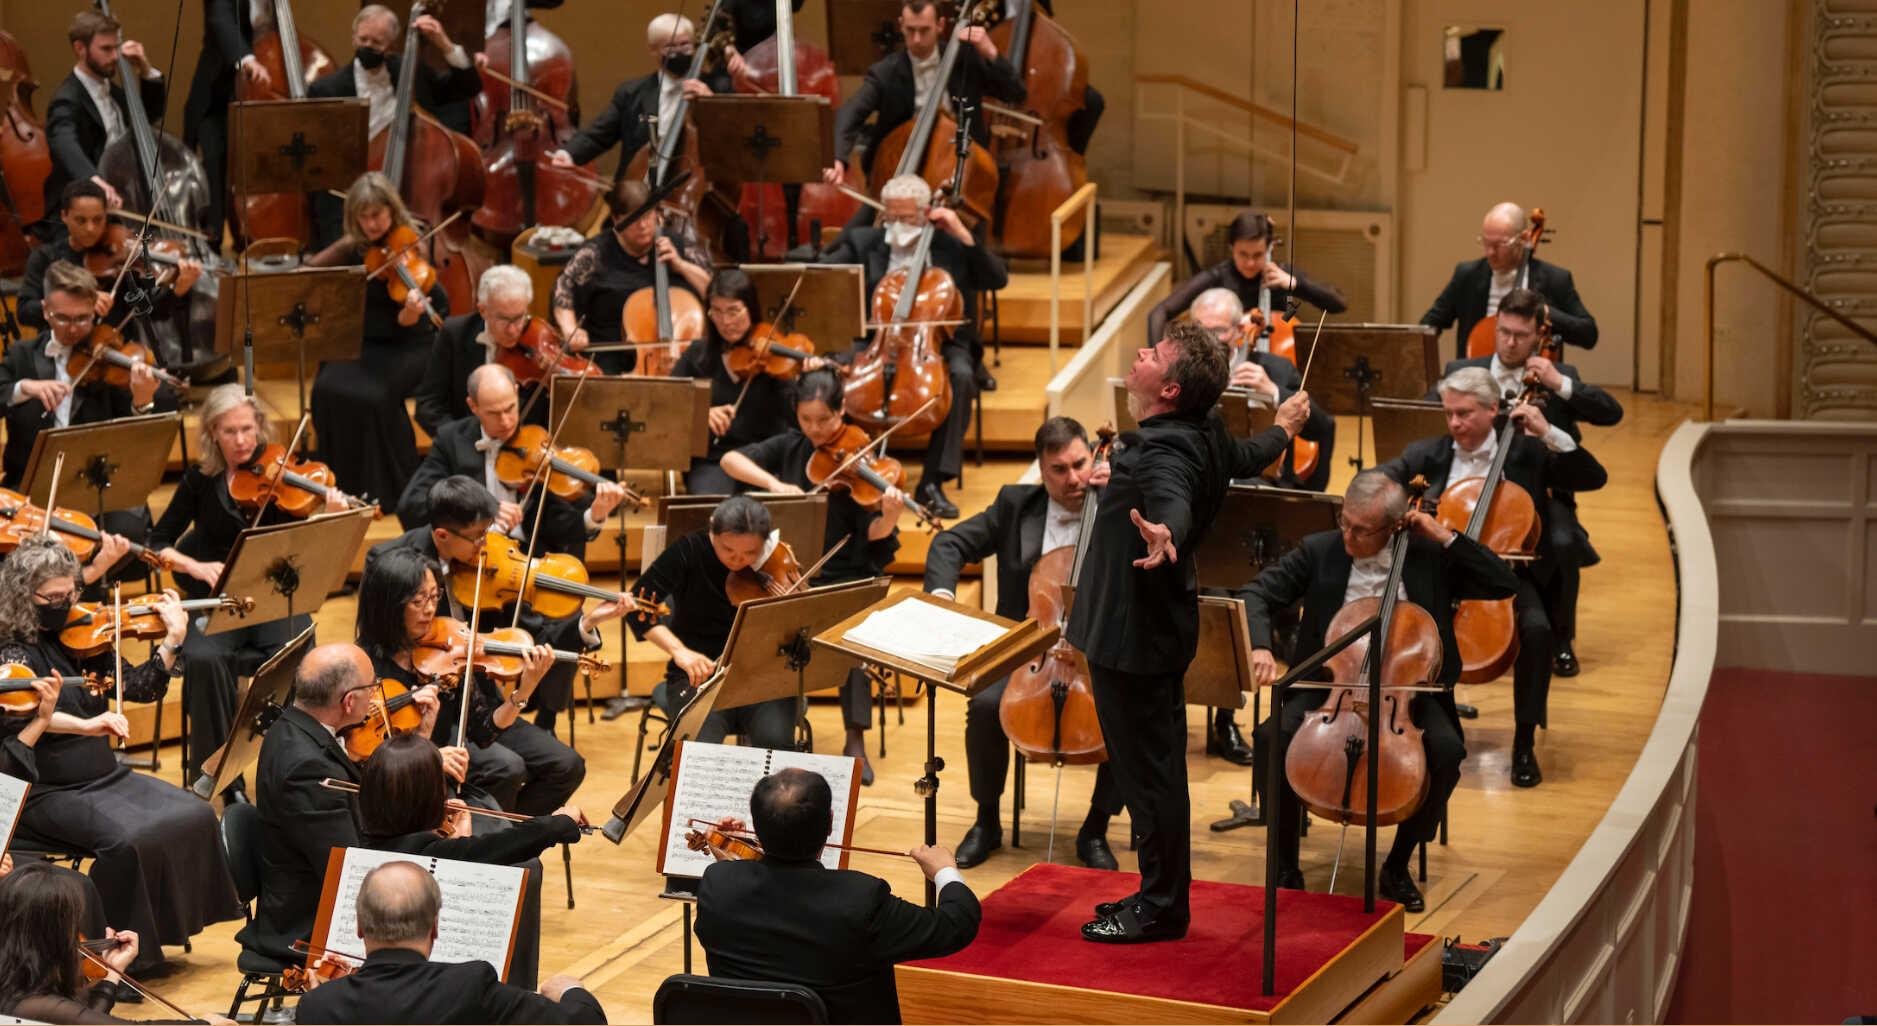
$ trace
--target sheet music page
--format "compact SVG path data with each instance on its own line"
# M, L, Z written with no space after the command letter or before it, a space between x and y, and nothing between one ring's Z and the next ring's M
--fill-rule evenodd
M750 824L750 797L757 782L769 772L786 768L804 768L824 775L834 795L832 840L844 836L846 822L852 811L848 804L855 762L854 758L695 742L684 743L676 786L667 800L671 803L670 831L666 841L663 872L672 877L697 878L714 860L708 851L689 851L683 838L693 818L714 823L729 815ZM824 850L822 862L831 869L840 867L840 850Z
M964 658L1004 635L1004 628L995 623L979 619L908 596L892 606L873 612L843 636L847 640L949 673Z
M408 860L432 873L439 885L443 896L437 938L429 961L451 963L483 960L505 976L526 871L519 867L490 865L359 848L347 848L326 943L334 949L363 955L362 940L358 939L356 910L358 893L366 874L382 864Z
M29 782L4 774L0 774L0 849L10 842L30 787Z

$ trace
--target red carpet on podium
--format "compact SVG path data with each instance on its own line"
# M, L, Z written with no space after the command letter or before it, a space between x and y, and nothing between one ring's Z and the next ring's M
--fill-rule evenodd
M1094 903L1117 899L1139 888L1139 875L1038 863L982 899L984 919L975 943L956 955L909 964L946 971L1264 1011L1268 1011L1394 907L1379 901L1376 914L1364 915L1361 898L1282 890L1278 899L1279 938L1275 996L1261 995L1264 904L1262 887L1196 880L1191 891L1193 923L1182 940L1139 945L1104 945L1081 940L1080 925L1092 918ZM1408 933L1406 948L1410 957L1434 937Z

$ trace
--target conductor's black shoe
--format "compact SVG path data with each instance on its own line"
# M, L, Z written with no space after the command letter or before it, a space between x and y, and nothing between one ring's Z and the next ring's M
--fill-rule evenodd
M1383 898L1400 904L1408 913L1419 913L1425 910L1424 898L1407 869L1394 867L1385 862L1381 868L1377 880L1377 891Z
M977 386L980 390L985 392L996 391L998 386L997 380L983 363L979 363L974 370L974 379Z
M1164 916L1151 919L1142 918L1142 905L1136 903L1084 924L1082 931L1083 938L1092 942L1122 944L1175 940L1185 937L1189 924L1185 921L1170 920Z
M1533 750L1529 748L1516 748L1513 753L1510 774L1511 780L1517 787L1528 788L1537 786L1542 781L1542 772Z
M992 852L1002 848L1001 827L974 824L968 831L957 847L954 858L959 868L964 869L971 868L984 862Z
M1277 877L1277 887L1281 889L1306 890L1305 881L1300 869L1295 868L1281 870Z
M1564 677L1576 677L1580 671L1580 665L1571 646L1567 644L1559 648L1554 658L1553 672L1555 676Z
M1252 766L1255 760L1253 750L1246 741L1234 720L1216 720L1207 732L1206 755L1217 756L1238 766Z
M1081 862L1088 867L1101 870L1116 870L1120 867L1109 846L1105 837L1096 835L1090 836L1078 836L1076 840L1076 853Z
M944 494L940 485L936 482L921 482L915 493L915 500L940 519L949 520L959 517L959 510Z

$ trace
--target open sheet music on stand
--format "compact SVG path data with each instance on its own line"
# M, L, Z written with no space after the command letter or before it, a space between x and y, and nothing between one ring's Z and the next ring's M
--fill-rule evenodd
M908 596L892 605L872 611L859 623L846 632L846 639L874 648L892 652L900 657L949 675L962 660L1005 635L1006 631L1001 624L964 615Z
M507 977L525 891L527 871L521 867L484 864L361 848L332 849L311 945L316 949L357 950L357 897L365 876L377 867L391 862L408 861L431 873L441 888L442 905L430 961L448 963L482 960L494 966L504 981Z
M29 782L0 773L0 852L4 852L9 845L31 786Z
M751 824L750 798L758 780L782 769L799 768L818 773L828 782L833 796L830 841L844 845L851 840L854 812L858 797L857 758L689 741L680 743L675 753L672 789L666 803L658 869L665 876L698 878L714 860L709 851L691 851L684 838L694 819L714 824L729 816ZM829 869L846 868L848 852L841 848L825 848L820 861Z

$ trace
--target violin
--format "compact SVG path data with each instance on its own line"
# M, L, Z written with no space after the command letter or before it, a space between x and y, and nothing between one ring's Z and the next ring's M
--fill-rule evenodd
M1046 259L1051 256L1051 214L1087 183L1086 159L1068 144L1067 121L1086 105L1088 61L1073 37L1031 0L1018 0L1014 21L1006 21L991 29L992 40L1024 79L1026 111L1041 125L993 125L1000 174L995 235L1004 253L1014 257ZM1084 224L1064 223L1061 227L1060 243L1067 248L1081 238Z
M470 652L468 625L454 618L439 616L434 618L428 634L416 643L412 656L413 667L420 676L443 686L453 686L461 677ZM524 674L524 657L536 646L533 638L521 628L504 628L477 634L474 649L475 668L496 680L512 684ZM598 655L555 649L552 656L557 663L572 663L589 672L605 673L611 665Z
M359 763L365 762L390 737L414 732L422 726L423 714L416 704L413 690L394 678L381 678L378 683L379 696L373 700L365 719L361 723L339 730L339 737L349 757Z
M760 373L783 380L792 380L801 373L802 362L815 354L814 342L802 333L779 331L773 323L766 321L758 324L740 341L725 348L723 358L727 368L736 379L743 380Z
M520 382L538 382L555 375L582 375L603 373L593 361L567 351L552 326L540 317L531 317L514 344L508 347L495 347L495 361L508 368Z
M289 0L267 0L273 25L255 32L250 52L269 75L270 84L264 87L252 83L245 74L236 74L236 99L242 101L305 100L308 85L334 66L331 56L316 43L299 35ZM306 193L245 193L239 181L230 184L236 195L230 209L237 238L249 242L257 239L290 238L303 244L311 237L311 211Z
M1056 765L1101 763L1107 758L1104 738L1095 708L1091 675L1084 655L1061 636L1043 655L1012 672L999 705L999 721L1014 746L1030 761L1047 761ZM1045 552L1033 566L1028 585L1029 606L1026 615L1047 629L1066 625L1070 602L1094 522L1097 503L1093 489L1085 491L1078 542ZM1106 461L1112 449L1115 430L1105 427L1099 430L1094 462Z
M168 630L155 603L139 603L124 606L121 611L122 629L118 631L111 604L103 603L77 603L72 608L60 636L61 643L70 651L81 658L97 656L111 649L118 634L127 639L153 640L164 636ZM182 601L179 606L186 612L226 609L244 617L253 610L254 602L251 597L224 596Z
M64 366L74 388L101 383L118 388L130 388L132 369L139 365L148 366L157 380L179 390L189 388L189 382L155 365L150 352L143 344L125 337L117 329L105 324L97 324L86 339L72 346Z
M423 258L419 244L423 240L411 225L398 225L381 242L366 249L364 259L368 279L378 276L388 264L394 272L385 278L386 289L393 302L402 304L413 289L423 296L423 311L436 327L442 327L443 319L433 307L428 297L438 280L436 268Z
M734 571L727 575L725 583L726 596L733 605L740 605L749 600L790 594L806 578L790 544L778 540L766 557L759 563Z
M304 458L290 457L284 446L271 442L254 455L247 464L233 469L228 480L229 494L242 509L255 511L270 503L295 518L305 518L324 511L327 492L334 487L335 477L328 464ZM343 501L352 509L372 508L377 518L383 515L376 503L341 493Z
M1551 234L1546 226L1546 214L1542 208L1532 208L1527 229L1516 237L1524 245L1524 257L1517 277L1514 282L1515 287L1525 287L1528 279L1528 269L1536 249ZM1469 331L1466 342L1466 354L1468 358L1491 355L1496 351L1496 337L1497 313L1486 315L1476 322Z
M555 553L529 558L518 543L504 534L488 533L483 540L484 561L479 594L476 566L456 566L451 570L449 585L453 596L463 608L500 609L515 601L524 601L546 618L560 619L580 613L585 600L635 602L622 593L589 585L587 570L576 556Z
M572 446L553 448L548 431L539 425L524 425L497 452L495 467L498 481L520 494L534 481L545 459L548 465L547 488L550 493L567 501L574 501L606 480L599 475L599 460L590 450ZM650 499L622 484L627 502L640 509L650 505Z
M687 848L692 851L708 851L718 861L759 860L764 856L760 843L733 835L715 826L706 825L704 829L688 829L684 835Z
M91 957L82 957L80 968L84 979L89 983L97 983L107 979L111 971L108 965L101 960L103 956L123 946L123 942L116 938L86 938L81 932L78 943L80 951Z
M52 679L62 686L79 686L94 695L101 695L113 690L115 686L114 678L93 673L49 677L37 673L25 664L9 663L0 666L0 712L15 715L31 715L36 712L39 702L38 694L31 685L40 680Z
M901 487L905 474L901 462L883 453L875 454L870 451L876 441L861 428L852 424L843 426L833 440L817 447L810 457L806 470L809 479L817 490L845 490L857 504L870 509L879 507L887 489ZM943 524L930 510L906 496L904 506L933 531L943 529Z
M9 553L24 539L40 533L46 526L46 513L21 494L7 489L0 489L0 554ZM50 529L83 562L88 561L96 552L102 541L102 535L91 517L79 511L66 508L56 508L52 513ZM139 543L130 542L128 552L158 570L170 569L169 561L157 552Z
M42 126L32 109L32 94L39 88L24 50L12 35L0 29L0 275L15 277L24 272L31 245L23 229L45 215L44 182L52 170L50 149Z
M1358 630L1361 635L1326 663L1333 681L1344 686L1329 688L1321 705L1307 716L1290 743L1285 762L1286 774L1303 805L1315 814L1344 825L1368 823L1368 759L1377 759L1376 826L1396 824L1412 815L1428 792L1429 780L1421 730L1409 715L1411 692L1437 677L1444 657L1438 624L1427 610L1399 596L1409 534L1399 522L1394 529L1392 568L1381 595L1361 598L1344 606L1332 619L1325 635L1336 640ZM1371 626L1379 620L1383 646L1379 656L1370 651ZM1371 716L1377 718L1379 752L1367 751ZM1426 482L1418 478L1408 487L1417 507ZM1373 686L1379 678L1379 706L1371 708Z
M999 178L996 162L985 148L970 138L965 124L955 121L949 107L951 77L963 44L956 30L970 24L990 28L1002 19L1003 0L976 0L964 6L944 51L935 80L939 85L930 91L916 116L899 126L881 140L871 165L869 187L877 197L891 178L912 173L923 178L936 189L949 180L965 214L981 222L994 215ZM963 140L950 149L944 142L948 129L961 135Z
M363 965L364 957L328 948L317 948L302 940L294 940L290 950L307 954L308 961L305 966L288 966L282 974L281 987L289 992L303 994L324 983L350 975Z

